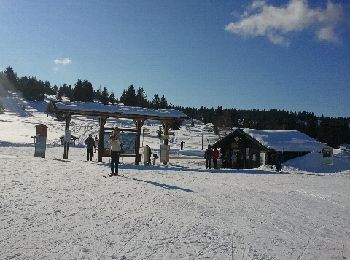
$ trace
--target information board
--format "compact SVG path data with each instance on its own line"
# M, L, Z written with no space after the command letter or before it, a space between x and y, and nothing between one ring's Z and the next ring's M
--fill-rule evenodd
M122 148L122 149L121 153L124 154L135 154L135 153L136 133L132 132L121 132L120 135L120 140ZM111 146L110 137L112 134L112 132L104 132L104 148L106 149L110 149Z
M122 154L135 154L135 153L136 133L132 132L121 132Z
M46 136L42 136L38 135L36 136L35 151L34 156L36 157L40 157L45 158L46 144Z

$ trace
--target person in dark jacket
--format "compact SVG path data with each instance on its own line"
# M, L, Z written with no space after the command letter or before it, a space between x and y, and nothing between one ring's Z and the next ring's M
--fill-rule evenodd
M93 154L93 150L96 146L95 145L95 141L92 136L92 134L90 134L88 138L85 141L85 143L87 147L87 161L92 161Z
M206 160L206 169L209 169L207 168L211 169L211 165L212 153L212 149L210 145L208 145L208 147L205 152L204 157Z
M212 153L213 162L214 166L214 170L215 169L219 168L217 166L217 160L219 159L220 155L220 154L217 148L215 147Z
M277 172L280 172L282 168L282 154L279 152L278 151L275 155L275 159L274 161L275 167Z

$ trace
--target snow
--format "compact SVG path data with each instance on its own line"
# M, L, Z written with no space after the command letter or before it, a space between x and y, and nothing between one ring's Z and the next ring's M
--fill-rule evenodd
M322 154L317 152L313 152L301 157L296 158L285 163L285 169L292 172L307 173L327 174L331 174L339 172L346 172L350 173L350 155L345 153L339 149L334 149L333 164L329 165L323 163Z
M60 110L70 110L77 111L94 112L115 113L123 115L138 115L154 117L171 118L185 118L187 117L183 112L172 109L159 109L157 110L138 107L128 106L118 104L114 105L105 105L101 103L93 102L72 102L68 103L58 102L54 105Z
M310 151L308 152L317 151L321 151L325 146L325 145L310 137L305 134L300 132L296 130L263 130L247 129L243 130L264 145L269 148L271 148L277 151Z
M197 122L192 126L187 122L178 130L174 130L170 145L172 150L170 164L164 167L158 160L154 166L135 166L132 158L123 158L120 167L120 177L104 178L109 172L109 159L105 157L102 163L98 163L95 156L92 162L85 162L86 152L83 142L89 133L95 134L98 130L98 120L93 117L72 116L71 125L72 134L78 137L77 147L70 147L68 160L62 160L63 149L58 140L64 132L65 123L43 113L43 104L26 102L24 107L15 104L21 100L13 97L13 107L0 116L0 259L224 259L350 259L350 174L349 157L339 150L334 151L334 166L323 165L317 152L286 162L281 173L277 174L269 167L247 170L219 169L215 170L205 170L201 144L203 135L204 147L217 141L218 137L204 125ZM35 125L41 123L48 126L48 144L45 158L35 158L31 136L35 134ZM157 153L160 142L157 133L160 123L149 119L145 124L147 135L140 139ZM107 125L112 126L134 127L132 119L108 120ZM185 141L185 150L180 150L180 142Z

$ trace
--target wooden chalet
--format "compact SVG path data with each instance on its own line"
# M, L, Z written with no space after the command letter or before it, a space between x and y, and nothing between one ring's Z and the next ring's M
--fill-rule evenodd
M239 169L246 168L256 168L262 165L270 165L275 163L276 154L279 154L279 157L282 162L300 156L302 156L312 151L321 151L324 146L323 144L300 132L295 130L266 130L244 129L235 129L234 131L215 143L212 147L220 148L222 160L222 167L227 168L235 168Z

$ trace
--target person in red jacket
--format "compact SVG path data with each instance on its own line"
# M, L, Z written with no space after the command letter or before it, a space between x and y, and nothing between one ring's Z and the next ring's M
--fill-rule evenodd
M217 160L218 160L220 155L218 149L215 147L213 151L212 156L214 167L214 169L217 169Z

